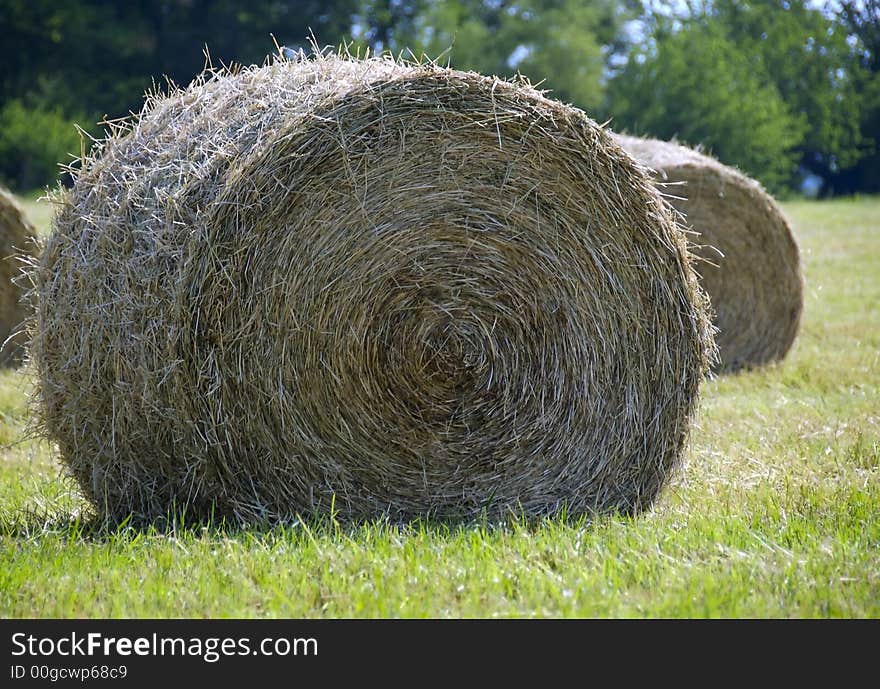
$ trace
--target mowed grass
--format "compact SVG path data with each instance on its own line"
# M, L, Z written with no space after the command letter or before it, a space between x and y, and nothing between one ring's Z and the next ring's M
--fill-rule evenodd
M880 605L880 198L823 202L795 202L784 205L800 237L808 287L803 329L793 351L782 365L707 383L685 467L651 512L635 519L608 518L592 523L555 519L536 524L450 526L438 524L344 526L330 520L266 529L236 530L185 524L171 530L96 529L88 519L88 509L60 469L56 453L48 443L21 438L27 423L27 377L14 371L0 374L0 612L5 617L257 617L879 617Z

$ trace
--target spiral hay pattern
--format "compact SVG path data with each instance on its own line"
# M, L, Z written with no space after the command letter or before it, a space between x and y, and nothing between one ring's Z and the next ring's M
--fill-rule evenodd
M637 511L649 506L680 459L699 384L712 349L711 329L682 234L645 173L584 113L547 99L529 86L439 67L320 56L207 75L186 89L152 98L128 129L115 131L82 167L35 273L34 357L42 424L98 513L115 520L131 514L160 519L172 506L251 522L333 511L342 516L470 518L478 514Z
M702 285L708 294L715 312L716 338L719 351L718 371L731 372L780 360L788 353L798 333L803 305L804 284L798 245L788 221L775 201L758 182L704 154L674 143L614 134L616 141L636 159L655 171L674 207L685 216L686 223L699 234L692 251L703 260L697 266Z
M0 187L0 367L10 367L21 363L25 349L26 333L23 326L28 314L27 307L23 300L23 289L21 284L22 272L25 265L35 254L37 250L36 230L27 218L21 206L11 192Z

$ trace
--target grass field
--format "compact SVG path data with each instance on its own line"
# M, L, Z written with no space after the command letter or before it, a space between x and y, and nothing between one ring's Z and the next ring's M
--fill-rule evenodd
M545 617L880 617L880 198L820 202L793 202L785 205L801 241L807 284L805 319L798 341L784 364L759 371L711 381L706 385L685 468L650 513L636 519L609 518L590 524L550 520L536 526L367 525L354 528L331 523L295 524L270 530L233 531L195 526L162 532L121 528L109 534L91 527L82 500L61 473L56 454L48 443L25 439L27 377L14 371L0 374L0 613L3 617ZM50 216L42 203L27 203L44 228Z

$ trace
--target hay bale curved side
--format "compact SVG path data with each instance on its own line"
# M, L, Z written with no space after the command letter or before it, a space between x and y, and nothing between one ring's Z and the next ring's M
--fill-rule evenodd
M716 338L720 354L719 370L729 372L781 360L790 349L798 333L802 313L804 284L798 245L789 223L779 206L758 182L706 155L675 143L614 134L615 140L637 160L656 172L673 206L685 216L688 225L700 235L691 249L704 260L696 266L715 312Z
M23 359L27 335L23 326L29 313L23 298L23 290L19 282L23 267L23 261L36 255L37 239L36 230L27 218L21 206L11 192L0 186L0 367L8 367L18 365Z
M704 298L689 263L684 238L646 174L583 113L545 98L530 87L437 67L319 57L220 74L150 102L129 131L114 134L82 168L59 216L35 276L37 311L33 326L41 421L84 490L104 517L162 517L172 506L245 520L283 518L335 509L338 514L462 517L524 509L528 515L609 510L637 511L650 505L678 463L712 341Z

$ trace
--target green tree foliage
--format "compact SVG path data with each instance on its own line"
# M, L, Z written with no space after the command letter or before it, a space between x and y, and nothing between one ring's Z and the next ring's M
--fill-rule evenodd
M81 137L60 108L29 107L17 99L6 102L0 109L0 181L6 186L18 189L31 190L48 184L61 173L60 164L70 164L74 157L81 153Z
M626 67L614 80L610 102L617 124L661 136L677 131L683 138L702 136L701 142L711 146L726 162L735 163L774 188L795 183L793 163L822 176L832 188L872 150L878 133L872 131L872 102L878 89L865 60L877 49L857 33L866 26L871 3L850 3L864 11L848 26L839 4L823 8L807 0L692 0L686 4L662 2L652 4L646 17L650 39L634 50ZM672 84L683 81L703 93L688 93ZM753 144L734 132L745 133L753 129ZM694 99L703 103L703 108L691 111ZM706 103L707 94L712 94L713 103ZM777 126L767 120L778 117Z
M614 113L613 128L703 146L726 163L734 165L757 177L770 189L779 190L789 180L796 166L795 146L802 140L805 122L792 112L762 68L717 31L695 24L665 34L659 33L655 45L648 43L632 55L626 68L615 78L610 95Z
M271 34L280 42L295 46L307 44L311 30L318 38L335 44L350 31L351 19L358 6L357 0L301 0L286 2L275 0L250 0L246 3L229 0L143 0L132 2L109 0L85 0L58 2L54 0L1 0L7 32L0 46L4 68L0 89L0 97L20 97L31 90L38 77L55 80L57 88L52 97L67 110L72 104L83 111L118 116L139 107L145 90L165 75L185 85L204 67L206 45L215 64L262 62L274 49Z
M373 51L390 50L407 50L415 32L415 25L430 5L431 0L362 0L359 11L355 18L355 45L359 47L370 47Z
M520 73L551 91L553 97L590 109L598 108L603 102L605 64L609 53L619 49L620 29L626 20L635 16L636 3L619 0L595 0L589 3L578 0L450 0L442 3L429 3L394 37L393 46L396 50L407 49L417 57L426 56L457 67L507 77Z
M80 150L73 122L98 135L97 122L141 109L144 90L164 86L164 76L183 86L204 68L206 46L214 65L262 62L274 49L272 38L291 47L306 46L312 33L320 46L346 43L418 57L426 56L462 68L508 77L520 72L561 100L581 106L598 119L613 118L615 128L706 145L726 162L737 164L775 189L795 181L794 170L801 165L823 176L834 191L880 190L880 7L875 0L707 0L307 0L135 0L0 0L0 118L9 131L0 133L0 176L19 189L53 182L59 162L68 162L68 149Z
M842 2L829 2L829 9L837 13L840 22L847 30L849 43L853 48L868 76L862 94L862 110L860 120L862 136L868 150L863 158L853 167L842 171L835 180L836 190L844 192L863 191L880 192L880 3L862 0L850 0Z
M214 65L261 62L274 50L272 37L291 46L307 45L311 31L322 42L336 44L350 33L351 20L359 5L358 0L250 0L246 3L229 0L137 0L129 3L112 0L0 0L0 108L8 119L16 120L20 113L12 101L32 102L37 123L49 126L52 132L36 161L57 154L57 131L60 121L67 120L67 132L75 136L74 113L83 113L77 123L93 132L99 119L119 117L140 109L145 90L164 85L164 76L184 86L206 66L206 45ZM9 180L20 190L34 184L37 166L21 178ZM13 149L34 151L38 137ZM39 185L51 183L55 172L39 178ZM3 135L9 152L11 134ZM6 163L3 168L6 175L12 164Z
M862 68L855 43L849 42L847 27L803 0L714 0L711 12L704 13L698 21L723 27L727 37L741 53L753 56L753 60L764 68L766 75L792 110L802 115L807 126L798 148L804 166L828 178L853 165L864 155L869 143L863 138L860 126L868 75Z

